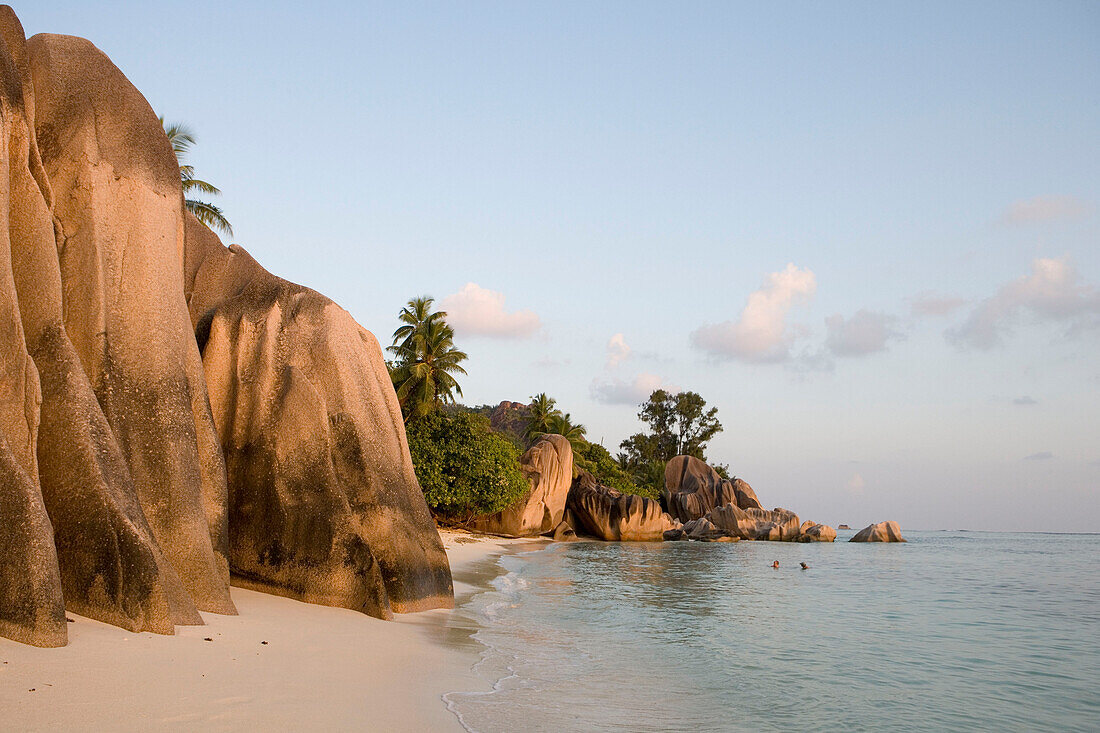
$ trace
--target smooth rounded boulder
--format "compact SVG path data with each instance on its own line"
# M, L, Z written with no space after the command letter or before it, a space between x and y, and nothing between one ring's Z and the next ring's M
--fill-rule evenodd
M453 606L453 589L447 557L413 470L400 409L378 341L343 309L323 295L270 274L239 246L224 247L214 233L188 214L184 258L184 290L201 353L212 410L227 468L229 495L230 559L235 585L388 618L393 613Z
M852 542L906 542L906 540L902 537L899 524L894 521L885 521L867 526L855 534L849 541Z
M832 542L836 540L837 533L834 528L807 520L800 527L798 540L802 542Z
M475 519L470 525L470 530L513 537L534 536L551 532L561 523L573 476L573 452L569 441L561 435L544 435L520 458L520 467L530 485L529 490L511 505L500 512Z
M730 503L743 509L760 508L760 504L751 487L741 479L728 480L723 478L710 466L694 456L683 455L672 458L666 465L664 489L661 494L662 503L670 515L683 523L704 516L713 509Z

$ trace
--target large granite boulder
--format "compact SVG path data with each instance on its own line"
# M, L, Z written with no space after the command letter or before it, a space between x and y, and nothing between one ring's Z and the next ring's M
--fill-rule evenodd
M520 467L530 484L530 489L513 504L500 512L475 519L469 527L476 531L515 537L532 536L552 532L562 521L567 498L573 478L573 452L569 441L561 435L544 435L520 458Z
M317 292L271 275L237 245L226 248L210 230L188 215L184 257L184 290L202 357L212 410L227 468L229 492L230 559L235 584L316 603L351 608L377 617L453 605L453 590L447 556L414 474L400 409L378 342L343 309Z
M905 542L906 540L902 537L899 524L894 521L886 521L870 525L857 532L849 541L852 542Z
M670 515L682 522L702 517L716 507L733 504L743 509L760 508L760 504L751 487L740 479L728 480L723 478L710 466L693 456L681 455L674 458L666 464L664 488L661 495L662 503Z
M569 491L567 505L574 529L580 535L585 535L608 541L662 541L665 532L678 526L670 516L663 512L659 502L649 498L626 494L599 484L589 472L581 470Z
M731 503L710 510L706 517L713 525L731 535L747 540L794 541L800 537L800 525L798 516L789 510L778 508L767 510L756 508L742 509Z
M802 542L831 542L835 541L837 534L836 530L832 527L807 520L800 527L798 540Z
M732 535L725 530L717 527L706 517L702 517L691 520L684 524L681 529L685 538L698 541L735 541L741 538Z
M103 53L82 38L43 34L27 41L28 61L34 88L34 120L42 168L52 190L52 212L59 240L56 249L61 283L64 327L120 450L152 533L198 609L235 614L228 588L225 474L207 399L204 377L180 283L183 224L178 164L156 116L145 99ZM138 541L131 552L145 555Z
M41 536L35 535L37 567L22 569L17 561L3 568L17 577L25 573L27 582L59 575L65 606L74 611L127 629L172 633L174 624L203 623L172 566L161 553L139 504L128 467L64 327L58 253L65 245L64 233L52 213L53 194L42 163L34 127L37 105L23 29L9 7L0 8L0 70L3 108L2 127L3 168L8 185L0 201L0 215L7 216L7 225L2 227L7 239L0 249L11 254L12 303L18 301L18 313L29 353L37 365L34 388L41 398L33 419L37 426L36 466L24 463L22 469L40 495L21 499L24 509L34 512L42 505L48 513L49 549ZM20 369L17 350L3 346L4 364ZM36 520L28 516L25 522L1 523L28 532ZM25 440L7 430L9 446L27 445ZM52 617L51 605L41 596L38 611ZM21 478L9 483L9 487L25 486ZM11 380L5 377L3 391L10 390ZM0 585L11 581L4 572ZM17 333L4 325L5 333ZM9 541L18 541L18 531Z

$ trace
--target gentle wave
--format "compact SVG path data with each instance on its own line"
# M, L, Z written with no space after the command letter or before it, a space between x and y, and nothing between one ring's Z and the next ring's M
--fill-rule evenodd
M451 692L443 699L468 731L559 731L772 730L832 726L920 731L988 729L1095 730L1100 716L1100 539L1095 535L995 534L936 532L908 533L908 544L666 543L561 543L536 552L500 557L503 574L493 580L491 589L473 596L462 609L484 623L472 637L484 646L476 671L493 684L488 692Z

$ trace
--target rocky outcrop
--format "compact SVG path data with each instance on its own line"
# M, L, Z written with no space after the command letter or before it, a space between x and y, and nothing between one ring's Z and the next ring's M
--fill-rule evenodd
M529 406L520 402L502 401L491 412L489 416L491 428L497 432L504 433L519 438L523 437L529 418Z
M836 539L837 533L834 528L807 520L800 527L798 540L802 542L832 542Z
M658 502L649 498L626 494L599 484L589 472L582 470L573 482L568 495L567 506L573 526L578 535L584 535L607 541L661 541L665 532L676 526L672 518L664 512Z
M544 435L520 458L520 466L530 485L530 490L510 506L498 513L475 519L469 527L476 531L515 537L533 536L550 532L561 523L573 476L573 452L569 441L561 435Z
M855 534L849 541L852 542L905 542L906 540L902 537L899 524L894 521L885 521L879 523L873 524L866 527Z
M453 592L447 556L414 474L400 410L378 342L343 309L319 293L269 274L240 246L224 247L213 233L189 215L185 237L184 290L201 353L214 418L227 469L229 493L230 558L235 584L322 604L352 608L378 617L453 605Z
M661 496L662 503L670 515L681 522L685 522L702 517L714 508L732 504L743 509L760 508L760 504L751 487L740 479L728 480L722 478L711 466L692 456L680 455L667 462L665 473L665 486Z
M714 526L732 536L747 540L790 541L798 540L800 534L800 525L798 516L789 510L778 508L767 510L756 508L742 509L731 503L712 510L705 516Z
M35 125L43 169L52 191L52 212L60 239L57 249L63 299L63 323L123 456L152 533L198 608L219 613L235 613L228 591L225 514L226 489L198 353L180 288L180 248L183 232L178 165L154 111L120 71L90 42L75 37L41 34L27 42L28 59L35 92Z
M65 608L130 630L171 633L178 624L203 623L197 609L234 613L228 591L230 534L224 444L233 448L238 547L261 548L258 574L279 575L264 589L379 614L451 604L451 584L446 558L412 471L400 414L376 341L330 300L267 274L242 251L236 256L193 220L185 223L177 162L155 115L143 97L91 42L46 34L27 41L11 8L1 6L0 19L0 347L0 635L47 647L66 643ZM222 423L216 426L194 326L201 316L203 345L210 348ZM259 531L251 521L270 519Z
M127 463L96 398L64 325L58 252L65 247L65 239L52 210L54 196L41 158L34 124L41 106L31 75L32 66L20 24L9 8L0 8L0 31L4 45L0 73L4 76L3 127L4 167L9 184L0 207L7 215L7 242L0 247L10 251L14 293L28 349L36 364L35 389L41 399L33 419L38 425L35 468L24 467L41 494L29 503L46 507L52 531L50 553L39 547L41 567L28 569L28 577L59 574L65 605L73 611L129 629L171 633L175 623L202 623L193 603L153 537L136 494ZM16 352L5 349L4 360L14 359ZM9 434L10 446L24 443ZM3 391L10 389L11 379L4 377Z

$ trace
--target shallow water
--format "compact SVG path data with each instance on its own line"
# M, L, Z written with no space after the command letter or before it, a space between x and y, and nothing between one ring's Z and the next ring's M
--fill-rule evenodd
M550 731L783 730L838 726L860 729L888 726L895 730L1100 730L1100 535L909 532L907 544L849 544L844 530L836 543L558 543L536 552L501 556L502 573L489 590L469 597L460 610L481 624L472 637L483 646L477 673L495 685L492 692L452 692L443 698L470 731Z

